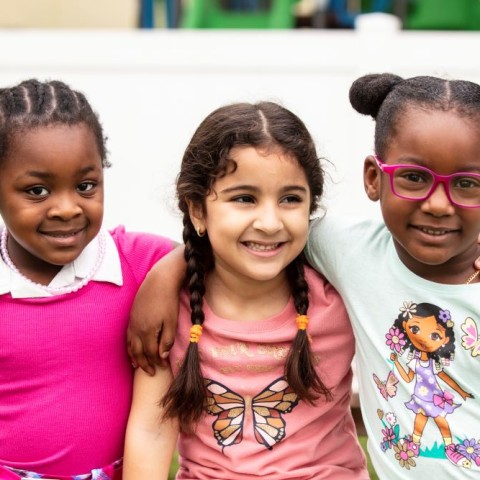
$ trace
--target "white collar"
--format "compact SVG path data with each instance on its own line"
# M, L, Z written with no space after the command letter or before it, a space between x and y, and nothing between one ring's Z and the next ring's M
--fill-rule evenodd
M64 266L51 281L49 286L57 288L70 285L77 280L85 278L91 270L96 261L98 252L98 243L97 237L89 243L78 257L71 263ZM8 267L0 256L0 296L10 292L13 298L30 298L49 297L53 295L47 292L14 272ZM107 282L122 286L123 282L120 259L116 245L113 239L109 233L105 231L105 255L101 264L91 280L96 281ZM0 230L4 228L0 226Z

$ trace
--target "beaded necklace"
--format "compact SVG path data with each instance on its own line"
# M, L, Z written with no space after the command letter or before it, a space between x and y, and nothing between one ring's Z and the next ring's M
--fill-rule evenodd
M29 283L52 295L61 295L75 292L83 287L94 277L103 261L106 250L106 241L104 232L102 230L98 236L98 253L95 263L89 273L80 281L65 287L52 287L35 282L24 275L20 272L11 259L8 253L7 243L8 235L8 230L4 228L1 235L0 242L0 249L1 255L5 263L9 268L13 272Z

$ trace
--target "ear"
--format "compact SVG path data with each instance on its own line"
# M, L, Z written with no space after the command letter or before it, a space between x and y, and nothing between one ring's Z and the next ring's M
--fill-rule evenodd
M371 155L366 157L364 164L364 185L366 193L369 199L373 201L378 201L380 197L381 172L378 167L376 163L375 158Z
M195 228L197 232L204 232L206 231L204 211L203 206L190 200L187 200L187 204L188 206L190 219Z

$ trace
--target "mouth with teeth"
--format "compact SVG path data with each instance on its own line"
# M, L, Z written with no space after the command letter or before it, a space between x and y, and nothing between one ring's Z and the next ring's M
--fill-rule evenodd
M261 244L253 242L244 242L243 244L248 248L255 251L264 252L273 251L277 249L278 249L281 244L282 243L266 244Z
M454 229L444 229L427 227L417 226L413 228L415 228L421 232L432 236L442 236L444 235L458 232L458 230Z

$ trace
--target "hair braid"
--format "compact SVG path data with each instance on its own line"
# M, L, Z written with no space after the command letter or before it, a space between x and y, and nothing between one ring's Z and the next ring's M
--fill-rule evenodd
M285 367L285 375L289 384L300 398L311 403L318 398L318 394L325 396L326 400L331 400L332 396L329 390L321 380L314 367L309 337L306 330L299 328L288 355ZM304 266L305 262L303 252L287 268L287 274L290 284L297 314L306 316L309 304L308 294L309 290L308 284L305 278Z
M186 431L190 431L192 426L197 423L204 411L206 392L200 365L200 358L197 342L190 342L184 359L177 375L162 401L166 417L177 417L181 428ZM193 325L202 325L204 320L203 303L203 298L205 291L205 260L198 245L204 240L198 237L191 223L188 219L184 225L183 236L185 247L185 258L187 262L187 278L189 279L188 288L190 295L191 321Z
M8 154L10 145L15 135L32 129L54 125L71 125L85 124L93 133L102 162L103 167L111 166L107 159L106 140L103 134L103 130L98 118L83 94L72 89L67 85L60 81L41 82L35 79L28 79L17 85L9 88L0 89L0 162L5 159Z
M184 153L180 172L177 179L178 207L183 214L185 253L188 265L187 272L191 302L191 316L193 324L202 324L204 316L202 306L205 276L214 266L213 250L208 235L200 238L196 235L190 217L190 206L206 213L206 198L215 191L215 181L234 172L237 164L230 154L233 148L251 147L261 149L277 148L297 161L307 178L310 192L310 214L316 209L323 190L323 171L311 136L303 122L292 112L273 102L260 102L255 104L238 103L221 107L214 111L203 120L195 132ZM164 400L168 416L178 415L183 429L188 428L200 418L205 408L206 391L201 375L197 345L190 343L180 372ZM307 400L313 400L315 392L327 392L313 370L307 335L301 331L292 349L292 359L286 373L287 379L298 395ZM304 260L302 255L292 268L295 303L300 312L306 311L308 307L308 289L301 265Z
M40 115L43 111L44 106L46 97L46 89L44 85L39 82L36 82L36 101L32 109L32 113L35 115Z

